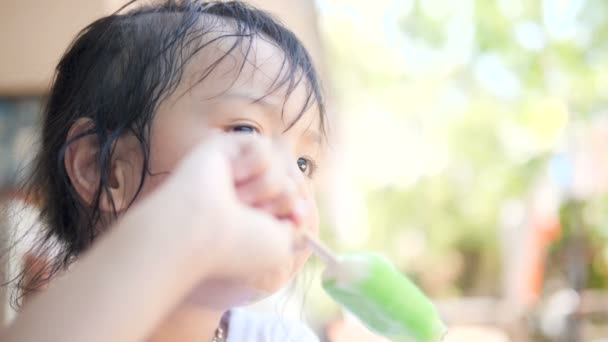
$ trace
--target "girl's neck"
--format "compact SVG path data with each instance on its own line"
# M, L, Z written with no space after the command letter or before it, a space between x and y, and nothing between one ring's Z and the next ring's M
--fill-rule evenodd
M149 340L149 342L169 342L173 341L192 342L211 342L225 312L221 311L206 310L199 307L185 305L176 310L169 316L164 321Z

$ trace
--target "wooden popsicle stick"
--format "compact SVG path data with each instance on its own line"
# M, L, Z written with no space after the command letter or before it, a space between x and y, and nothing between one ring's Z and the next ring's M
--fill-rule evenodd
M337 257L328 247L315 237L311 233L307 231L303 231L299 233L303 239L304 238L314 254L326 263L328 267L337 267L339 263Z

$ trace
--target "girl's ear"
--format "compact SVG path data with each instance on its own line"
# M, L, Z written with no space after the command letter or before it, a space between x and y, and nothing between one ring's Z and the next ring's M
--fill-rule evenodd
M66 151L64 159L64 165L71 183L85 204L93 205L100 184L102 171L99 162L100 145L95 134L85 134L88 130L95 128L92 120L88 118L80 118L73 124L68 133L67 141L84 134L84 135L71 142ZM101 189L99 208L102 212L120 212L127 208L133 195L132 180L135 174L133 167L136 162L136 157L133 153L133 149L129 147L125 138L119 138L112 147L111 160L107 172L107 189Z
M92 120L88 118L80 118L71 126L65 141L70 143L65 151L64 160L64 165L71 184L83 201L87 204L92 205L100 180L100 173L98 169L98 164L99 146L97 138L94 134L86 134L86 132L93 129L94 125Z

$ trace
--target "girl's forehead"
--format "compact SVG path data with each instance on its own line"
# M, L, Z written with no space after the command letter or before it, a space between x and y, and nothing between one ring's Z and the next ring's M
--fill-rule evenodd
M243 87L259 89L260 93L268 94L276 86L278 81L284 78L292 67L289 63L284 52L277 46L271 42L259 36L248 38L223 37L231 33L225 32L218 32L214 35L223 36L217 40L212 36L207 39L214 40L192 56L184 70L184 86L199 94L211 97L222 93L233 87ZM286 93L286 89L276 89L275 95L281 95L281 90Z
M182 81L179 85L173 97L178 101L184 94L202 103L211 100L217 101L238 99L253 102L259 102L280 111L285 122L291 123L302 113L308 101L312 101L306 78L298 68L294 71L287 58L284 51L268 39L258 35L252 38L242 38L238 42L236 38L227 36L233 34L225 30L220 30L209 36L207 40L212 41L194 55L186 65L182 77ZM317 106L309 106L304 113L308 126L320 126L320 116ZM294 87L290 89L292 81L280 82L288 78L290 72L295 72L292 76Z

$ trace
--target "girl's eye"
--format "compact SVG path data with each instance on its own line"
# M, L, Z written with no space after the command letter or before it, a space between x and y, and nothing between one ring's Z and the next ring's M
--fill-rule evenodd
M301 157L297 160L298 168L300 169L302 173L308 177L312 177L312 174L313 176L315 170L315 166L314 162L306 158Z
M240 133L251 134L259 134L260 132L258 128L254 126L245 124L238 124L240 125L235 125L228 128L228 132Z

